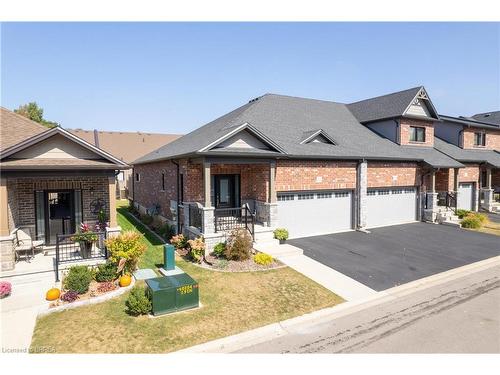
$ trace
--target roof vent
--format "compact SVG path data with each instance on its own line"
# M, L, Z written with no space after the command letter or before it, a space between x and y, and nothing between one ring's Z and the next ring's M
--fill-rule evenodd
M250 100L248 103L251 103L256 101L260 99L260 97L256 97L256 98Z
M489 114L485 114L484 117L489 117L492 115L488 113Z

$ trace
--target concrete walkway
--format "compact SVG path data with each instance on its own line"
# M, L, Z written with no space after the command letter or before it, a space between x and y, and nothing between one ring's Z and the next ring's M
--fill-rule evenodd
M333 292L348 301L359 301L370 297L376 294L376 291L347 276L304 255L302 249L288 244L281 245L273 243L268 244L256 244L255 249L267 253L297 271Z
M10 296L0 300L0 324L2 353L19 353L28 352L30 345L39 309L49 304L45 299L45 294L47 290L55 286L55 282L54 271L20 276L16 276L4 278L0 280L12 282L12 292Z

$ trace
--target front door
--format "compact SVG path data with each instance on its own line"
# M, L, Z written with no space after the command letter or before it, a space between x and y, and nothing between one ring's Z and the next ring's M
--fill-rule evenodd
M237 175L214 175L214 185L215 199L214 203L216 208L232 208L236 207L239 203L239 198L238 194L239 188Z

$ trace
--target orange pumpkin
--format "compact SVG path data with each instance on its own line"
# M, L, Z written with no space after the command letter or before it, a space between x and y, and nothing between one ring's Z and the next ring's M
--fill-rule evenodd
M132 280L130 275L124 275L120 277L119 281L119 285L122 287L126 287L130 285Z
M46 300L50 301L54 301L58 299L59 299L60 295L61 294L59 289L57 288L52 288L48 290L46 294Z

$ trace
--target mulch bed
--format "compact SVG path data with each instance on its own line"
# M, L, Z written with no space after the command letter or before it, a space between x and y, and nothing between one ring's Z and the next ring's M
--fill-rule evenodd
M119 283L118 285L118 280L113 281L114 289L103 292L99 292L98 288L100 284L104 284L102 281L102 283L92 280L89 286L89 290L85 293L78 296L78 300L77 298L74 302L90 299L99 296L103 295L120 288ZM50 303L50 307L54 307L69 304L73 302L67 302L60 299ZM67 291L61 290L61 297Z
M283 263L278 260L274 259L272 263L268 265L261 265L254 262L252 255L249 260L241 261L228 260L224 258L219 258L211 254L203 259L202 264L192 263L200 267L218 271L231 272L243 272L262 271L276 269L286 267ZM192 262L192 261L189 257L188 251L184 249L177 249L177 254L185 260Z

